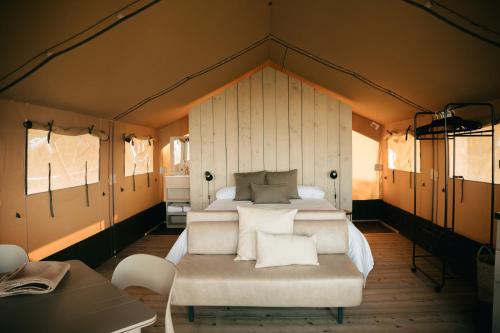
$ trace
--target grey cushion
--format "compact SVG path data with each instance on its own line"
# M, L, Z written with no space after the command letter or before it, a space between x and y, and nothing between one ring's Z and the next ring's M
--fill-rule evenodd
M267 184L288 184L288 199L300 199L298 194L297 179L297 169L281 172L266 172L266 178Z
M265 179L266 171L258 171L260 172L236 173L234 174L236 190L236 192L234 200L238 201L245 200L251 200L251 190L250 183L259 184L265 184Z
M255 204L278 203L290 203L289 198L289 190L287 184L262 185L251 183L252 195L252 200Z

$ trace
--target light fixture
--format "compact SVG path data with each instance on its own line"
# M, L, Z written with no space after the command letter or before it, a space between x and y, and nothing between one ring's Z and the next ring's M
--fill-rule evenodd
M209 204L211 203L210 188L210 183L214 178L214 176L209 171L205 171L204 175L207 182L208 192L208 198Z
M334 202L336 206L337 193L336 188L336 184L335 179L339 178L338 177L338 174L336 170L332 170L329 175L330 178L334 180L333 184L334 190Z
M370 123L370 128L371 126L374 130L378 130L380 128L380 124L377 123L373 121Z
M207 182L208 182L212 181L214 177L213 176L209 171L205 171L205 178Z

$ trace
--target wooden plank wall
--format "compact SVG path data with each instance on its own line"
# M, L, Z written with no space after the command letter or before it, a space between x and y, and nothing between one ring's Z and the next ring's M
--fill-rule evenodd
M338 207L345 209L352 209L352 114L351 107L337 100L330 95L271 67L267 67L242 80L191 109L189 115L191 167L191 198L193 210L205 209L215 198L215 192L222 187L234 185L233 173L264 170L275 171L298 169L298 184L319 186L325 190L327 199ZM207 185L204 175L205 170L214 173L214 181ZM339 177L335 182L328 177L331 170L337 170Z

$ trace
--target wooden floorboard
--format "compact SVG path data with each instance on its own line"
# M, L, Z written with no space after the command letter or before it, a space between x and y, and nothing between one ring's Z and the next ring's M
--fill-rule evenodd
M219 333L258 332L284 332L288 333L303 332L475 332L480 330L477 321L477 299L474 287L461 278L448 279L445 288L439 293L434 292L431 284L420 274L415 274L410 271L410 259L411 243L401 235L394 233L371 233L365 235L371 247L375 260L375 266L368 278L364 292L362 306L345 309L344 325L336 324L336 309L322 308L254 308L222 307L195 307L196 319L192 324L187 319L187 308L173 306L173 319L176 332L215 332ZM114 268L120 260L133 253L145 253L165 257L177 237L170 235L149 235L139 240L102 265L97 270L109 279ZM152 326L145 328L142 332L164 332L165 298L141 288L127 288L128 293L158 312L158 321ZM431 261L421 260L423 266L431 272L439 273Z

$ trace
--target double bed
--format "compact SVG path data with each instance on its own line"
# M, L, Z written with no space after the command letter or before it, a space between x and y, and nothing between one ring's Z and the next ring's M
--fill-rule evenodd
M255 204L250 201L235 201L230 198L217 197L219 198L212 203L205 209L208 211L237 211L237 206L252 206L274 208L288 208L297 209L301 212L314 211L339 212L331 203L324 199L320 198L306 198L301 195L302 199L292 199L289 204ZM349 250L348 255L351 259L356 267L363 275L366 279L369 273L373 269L374 262L370 247L366 239L350 220L348 220L349 244ZM175 264L179 262L183 256L187 254L187 235L185 229L179 237L166 257L166 259Z

